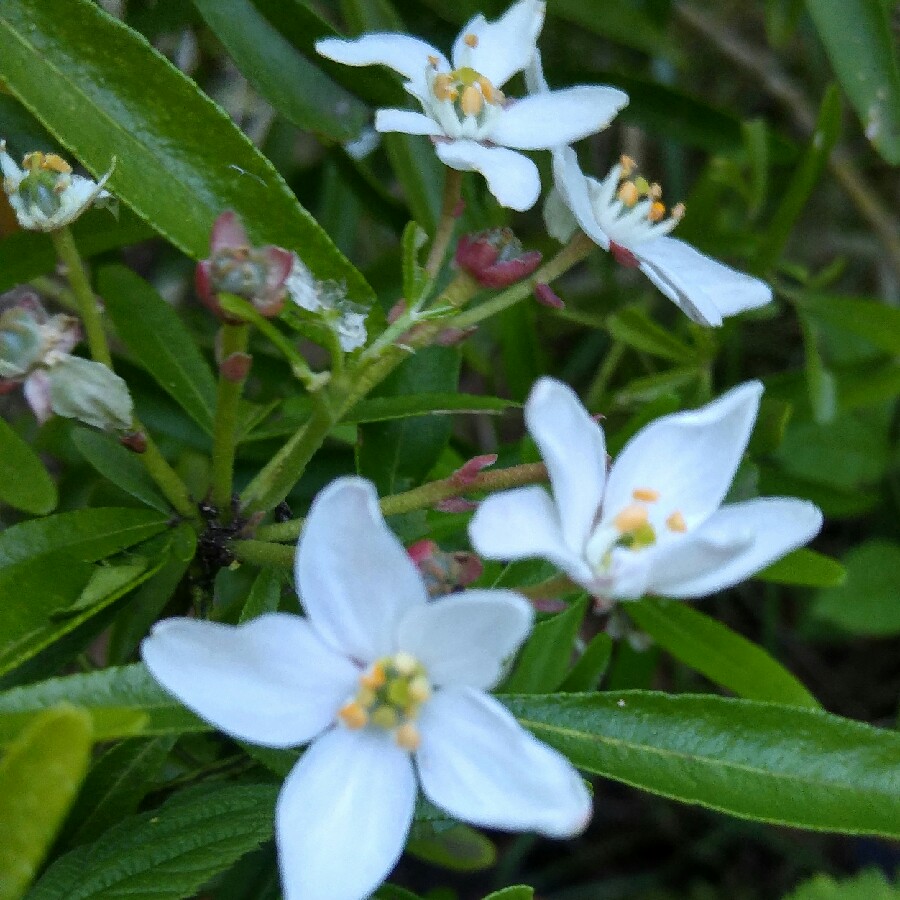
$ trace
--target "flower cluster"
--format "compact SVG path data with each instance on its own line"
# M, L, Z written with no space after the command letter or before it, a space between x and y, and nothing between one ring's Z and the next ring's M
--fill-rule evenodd
M21 226L28 230L51 231L68 225L90 206L108 206L114 202L112 196L103 188L113 171L112 166L99 182L72 173L72 167L62 158L54 153L33 152L26 155L20 168L6 150L6 142L0 139L0 167L4 176L3 188Z

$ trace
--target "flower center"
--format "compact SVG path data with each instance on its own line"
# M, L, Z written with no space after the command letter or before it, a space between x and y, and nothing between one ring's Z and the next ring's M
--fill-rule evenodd
M636 168L636 163L632 158L624 155L620 159L620 167L619 182L616 195L625 207L632 208L642 199L647 199L651 201L646 212L647 219L654 224L662 221L667 215L667 209L662 200L662 187L657 183L649 183L646 178L640 175L633 178ZM683 203L677 203L669 212L669 217L677 223L684 216L685 208Z
M58 212L62 204L60 196L71 184L71 166L57 154L45 154L41 152L34 152L26 155L23 160L23 168L27 173L18 184L17 193L28 206L35 206L46 216L50 217Z
M392 732L398 746L408 750L415 750L419 746L420 736L415 723L422 705L430 698L432 691L425 669L419 661L409 653L401 651L392 656L381 659L372 664L359 678L359 688L354 698L346 703L338 712L339 719L347 727L354 730L370 725Z

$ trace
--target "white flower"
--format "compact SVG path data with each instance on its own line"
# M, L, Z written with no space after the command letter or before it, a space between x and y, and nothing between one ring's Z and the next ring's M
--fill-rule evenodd
M21 226L29 230L50 231L68 225L90 206L102 204L112 200L112 196L102 188L112 173L112 166L97 184L89 178L71 174L71 167L59 155L37 152L26 155L21 169L6 151L6 141L0 141L0 167L4 176L3 188Z
M601 601L635 599L647 593L682 599L704 596L735 584L813 538L822 525L822 513L811 503L791 498L762 498L722 505L752 431L763 386L758 382L746 382L702 408L662 417L641 430L626 444L608 472L604 436L569 386L545 377L536 383L526 405L526 423L547 465L554 497L537 485L489 496L480 506L470 524L470 537L477 552L488 558L509 560L545 557Z
M581 778L563 756L530 736L498 702L483 693L500 679L506 661L529 633L533 612L523 597L508 591L470 591L429 602L420 573L382 519L373 485L356 477L334 481L314 501L296 552L296 580L307 617L271 613L238 627L184 619L160 622L141 647L144 660L155 678L186 705L230 736L271 747L291 747L314 740L283 785L276 809L276 834L285 900L358 900L369 895L388 875L401 854L412 821L418 783L428 799L454 817L487 827L534 831L560 838L581 832L590 817L590 799Z
M317 52L342 64L358 66L382 64L406 77L405 89L420 102L423 112L387 108L377 111L375 126L378 131L432 136L439 158L452 169L479 172L487 179L489 189L501 204L519 211L530 208L538 198L541 183L534 163L516 150L540 150L577 141L604 128L629 99L621 90L599 86L580 86L511 101L499 90L513 75L525 69L537 52L536 41L543 23L545 4L536 0L519 0L500 19L490 23L479 13L460 31L451 53L452 62L425 41L404 34L371 33L354 40L326 39L316 42Z
M333 281L319 282L295 253L294 262L289 275L285 282L285 286L292 301L301 308L309 312L320 314L337 335L340 347L345 352L350 352L364 345L367 338L365 323L366 313L364 308L346 299L343 285Z

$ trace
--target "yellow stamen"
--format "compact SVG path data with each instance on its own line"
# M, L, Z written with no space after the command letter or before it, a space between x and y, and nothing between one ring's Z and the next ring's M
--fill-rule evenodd
M457 92L453 85L453 78L448 74L439 74L434 79L432 86L432 90L436 98L440 101L455 99Z
M639 198L638 190L634 183L626 181L621 184L617 193L619 200L629 207L634 205Z
M660 496L659 491L649 488L637 488L631 492L633 497L636 501L647 502L654 502L658 500Z
M472 33L469 33L464 36L464 43L469 47L475 49L478 45L478 36Z
M660 200L662 196L662 189L659 184L654 182L650 184L649 195L652 199L656 200Z
M481 89L484 100L490 104L497 105L503 101L503 94L494 87L490 80L483 76L478 75L477 82Z
M386 674L383 666L380 662L374 664L369 671L360 676L360 682L364 687L376 690L384 685L386 678Z
M364 727L368 721L368 714L361 704L357 702L349 702L339 710L338 715L345 725L352 730L358 730Z
M477 116L482 110L484 100L480 90L472 84L463 89L460 105L464 114L468 116Z
M412 675L415 671L418 665L417 661L414 656L404 651L399 651L394 656L392 662L394 668L398 674L406 676Z
M410 681L409 688L409 698L416 703L421 703L429 699L431 695L431 687L427 678L423 676L417 676Z
M616 529L623 534L634 532L643 525L647 523L648 515L646 508L639 504L635 503L626 507L614 518L613 523Z
M671 514L666 520L666 524L669 529L674 532L684 533L687 529L687 524L681 512L677 511Z
M665 205L662 202L654 201L651 206L648 212L648 219L652 222L657 222L665 217L666 209Z
M71 174L72 168L63 158L56 154L47 154L41 162L41 167L45 169L57 172L61 174Z
M676 221L681 219L684 215L686 210L685 203L679 202L671 209L670 214L671 218L675 219Z
M439 62L439 58L434 55L429 55L427 58L430 65L434 68L438 67Z
M404 723L394 733L396 743L402 748L409 751L413 751L417 750L421 743L421 737L419 732L413 724L409 723Z
M371 713L370 718L372 724L385 729L391 729L397 726L399 720L399 716L397 711L389 706L382 705L378 707Z
M628 178L635 169L637 165L635 161L632 157L623 154L620 157L621 177Z

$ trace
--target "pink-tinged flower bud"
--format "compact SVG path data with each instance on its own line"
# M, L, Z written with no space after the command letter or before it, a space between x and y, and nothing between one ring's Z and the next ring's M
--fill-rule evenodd
M497 454L485 454L474 457L468 461L461 467L455 471L451 477L451 481L455 484L461 487L468 487L473 484L477 476L482 470L495 464L497 459Z
M147 439L146 434L140 431L135 431L122 435L119 439L119 443L127 449L135 453L140 454L144 453L147 448Z
M450 328L444 329L438 333L434 340L437 345L447 347L454 346L460 343L477 331L477 326L471 326L466 328Z
M564 301L556 294L548 284L543 283L535 284L534 291L535 297L539 303L550 308L557 309L563 309L565 305Z
M616 262L626 268L638 268L640 264L639 260L631 250L617 243L610 241L609 250Z
M232 324L239 324L241 320L224 312L218 299L219 293L230 293L248 300L262 316L271 317L278 314L283 307L286 295L286 282L293 264L293 254L281 248L269 245L259 248L250 246L245 229L234 211L226 211L216 219L211 234L209 258L198 263L195 273L195 287L200 300L222 321Z
M252 364L252 358L249 354L241 352L235 352L230 355L220 363L219 368L220 373L225 380L234 383L241 383L247 378Z
M437 543L426 539L415 543L406 550L422 575L430 597L442 596L462 589L479 578L483 570L483 566L477 555L466 551L446 552L441 550Z
M523 252L522 245L509 228L497 228L461 237L458 243L455 257L457 264L483 286L497 289L509 286L527 277L535 271L540 264L542 257L538 251Z

